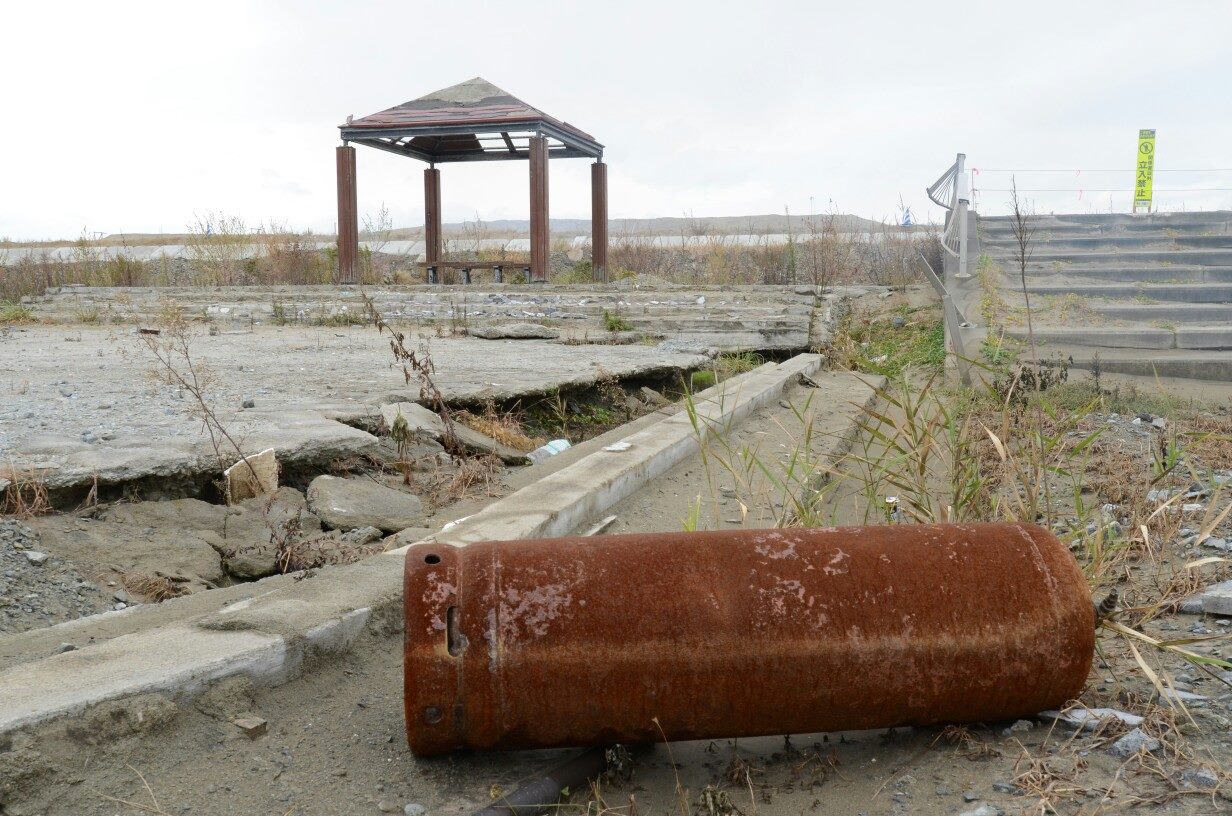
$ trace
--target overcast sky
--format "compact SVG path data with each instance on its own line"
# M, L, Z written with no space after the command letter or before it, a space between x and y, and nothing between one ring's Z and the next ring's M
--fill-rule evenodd
M985 212L1004 208L1011 168L1023 189L1064 188L1065 192L1024 192L1042 212L1109 210L1109 188L1129 186L1138 128L1157 128L1157 202L1166 209L1232 208L1232 192L1196 188L1232 188L1232 172L1172 173L1167 171L1232 167L1232 94L1229 90L1232 2L897 2L675 2L565 3L371 2L5 2L0 5L0 118L0 238L77 237L82 231L177 232L208 210L328 232L335 224L334 156L339 124L478 75L606 144L612 217L731 215L828 209L893 220L904 201L919 219L940 216L921 191L964 150ZM525 162L442 166L444 219L526 218L528 200ZM422 224L422 163L359 147L359 212L372 214L385 202L399 227ZM589 217L588 161L574 158L551 163L552 216ZM1111 207L1128 209L1128 192L1113 194Z

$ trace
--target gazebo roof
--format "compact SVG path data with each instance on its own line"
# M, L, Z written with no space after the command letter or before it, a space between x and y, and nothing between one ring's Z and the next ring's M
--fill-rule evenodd
M590 135L529 105L483 79L478 77L385 110L339 125L343 141L363 144L432 163L463 161L528 159L529 139L536 136L548 137L550 157L602 157L603 147Z

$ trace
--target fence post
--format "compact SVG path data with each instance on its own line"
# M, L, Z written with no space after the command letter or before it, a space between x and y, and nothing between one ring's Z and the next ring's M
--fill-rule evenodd
M967 268L968 214L970 198L968 181L965 170L965 154L957 153L955 185L957 203L953 215L960 219L958 225L959 245L957 278L964 279L970 277Z

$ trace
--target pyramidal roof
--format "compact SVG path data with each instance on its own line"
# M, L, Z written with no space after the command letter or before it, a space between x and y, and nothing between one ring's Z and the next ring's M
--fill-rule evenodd
M501 125L530 125L542 122L564 129L584 139L594 141L590 135L531 106L481 77L477 77L428 94L388 109L350 121L340 127L345 131L468 126L477 129L498 130Z

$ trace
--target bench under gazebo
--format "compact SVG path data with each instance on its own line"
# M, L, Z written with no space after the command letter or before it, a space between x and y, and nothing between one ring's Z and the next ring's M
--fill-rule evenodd
M592 262L595 281L605 281L607 260L607 178L602 145L580 129L550 116L478 77L374 114L349 121L340 126L343 145L337 148L339 282L355 283L358 252L358 225L355 151L351 144L365 145L429 163L424 172L425 216L425 268L430 282L440 282L439 270L453 267L468 272L474 268L513 269L527 269L530 281L547 281L549 246L548 162L552 158L592 158ZM530 264L486 264L476 261L445 261L442 256L440 169L435 166L446 162L529 160L530 201Z

